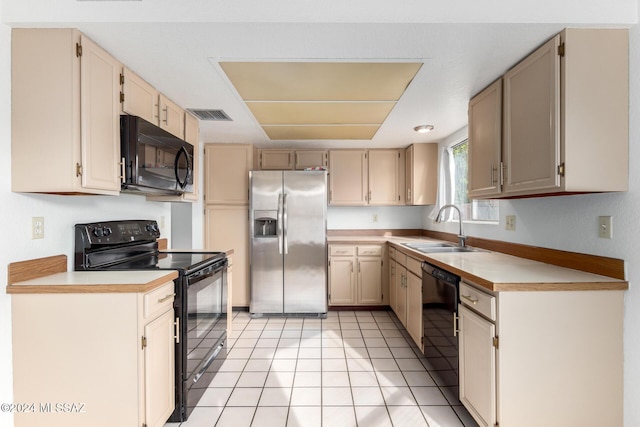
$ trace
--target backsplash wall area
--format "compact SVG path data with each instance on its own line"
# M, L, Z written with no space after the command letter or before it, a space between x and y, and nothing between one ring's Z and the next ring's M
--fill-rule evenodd
M329 207L327 214L327 230L353 229L422 229L422 213L424 208L420 206L368 206L366 207Z

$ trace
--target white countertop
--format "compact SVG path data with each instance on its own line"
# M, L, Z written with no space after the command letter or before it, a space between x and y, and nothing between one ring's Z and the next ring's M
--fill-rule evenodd
M473 252L438 253L424 254L401 244L419 241L436 241L438 240L416 237L378 236L331 236L327 239L330 244L389 243L398 250L416 259L430 263L460 276L464 280L468 281L492 291L540 291L551 290L555 291L566 290L625 290L629 287L627 282L613 278L508 255L496 252L483 251Z
M58 273L16 283L7 286L7 293L13 294L24 293L84 293L133 292L146 292L162 285L178 277L178 272L169 270L143 270L141 271L77 271Z

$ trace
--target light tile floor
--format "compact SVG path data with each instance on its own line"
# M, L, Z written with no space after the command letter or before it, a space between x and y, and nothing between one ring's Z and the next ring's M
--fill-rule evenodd
M252 319L247 312L234 312L233 331L229 337L227 359L187 421L182 423L167 423L164 427L356 427L392 426L397 427L478 427L475 422L449 389L442 387L433 367L415 346L394 314L389 311L330 311L326 319L288 318L281 317Z

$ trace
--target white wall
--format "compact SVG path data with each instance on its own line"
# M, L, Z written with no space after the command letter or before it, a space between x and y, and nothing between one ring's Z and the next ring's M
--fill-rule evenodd
M327 214L327 229L331 230L352 229L422 229L422 217L423 207L398 207L380 206L378 207L329 207ZM377 221L374 220L374 216L377 216Z
M6 281L6 266L11 262L60 254L66 254L69 260L69 268L73 268L73 225L77 223L104 220L127 219L133 218L161 220L165 216L165 226L161 231L163 237L170 237L171 212L169 203L146 202L144 196L124 195L116 197L104 196L69 196L16 194L10 191L11 173L11 111L10 28L0 23L0 154L0 218L0 265L4 270L0 271L0 403L13 402L12 396L11 323L10 296L5 293ZM45 217L45 237L41 240L31 240L31 219L34 215ZM0 412L0 426L12 426L12 415ZM34 167L33 173L38 175L38 170ZM193 228L201 230L199 225Z
M630 31L630 112L629 154L630 162L629 191L624 193L595 194L499 201L500 221L499 225L464 224L464 233L470 236L521 243L531 245L611 257L625 260L626 276L630 287L625 296L624 341L625 410L624 425L628 427L640 425L640 356L640 287L640 253L638 249L640 240L640 151L640 83L637 78L640 73L640 29L635 25ZM458 233L457 223L435 224L427 217L433 208L426 208L423 213L423 226L427 229ZM598 238L598 216L611 215L613 219L613 240ZM505 231L505 215L516 215L516 231Z

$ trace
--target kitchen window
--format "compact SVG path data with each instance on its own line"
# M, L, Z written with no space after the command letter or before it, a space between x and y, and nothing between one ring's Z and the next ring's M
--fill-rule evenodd
M463 217L469 221L485 221L496 222L499 220L498 211L498 201L493 199L483 200L470 200L468 197L468 173L468 138L463 141L455 144L450 147L450 154L453 166L453 203L457 205L463 213Z

